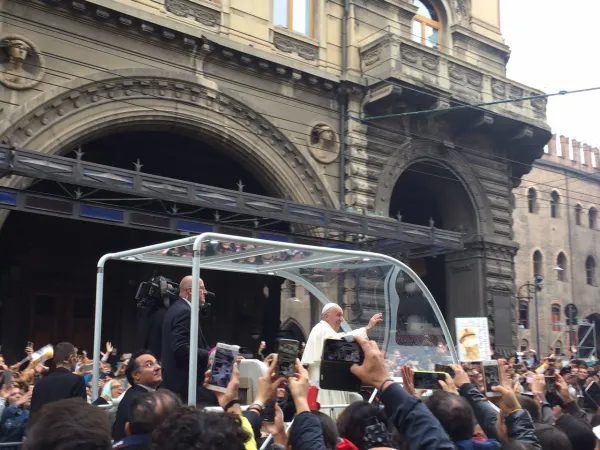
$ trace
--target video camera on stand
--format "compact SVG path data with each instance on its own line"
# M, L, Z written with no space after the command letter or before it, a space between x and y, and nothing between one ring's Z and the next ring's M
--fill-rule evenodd
M135 297L138 307L143 309L148 308L164 306L167 308L179 297L179 283L175 283L170 279L159 275L155 275L150 280L140 283ZM200 313L203 318L209 316L211 304L206 302L200 306ZM206 297L215 297L215 293L207 291Z

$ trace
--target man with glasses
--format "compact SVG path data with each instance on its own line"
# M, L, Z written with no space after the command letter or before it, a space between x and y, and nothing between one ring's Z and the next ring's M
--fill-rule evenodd
M71 344L67 342L61 342L54 347L54 352L53 357L56 367L49 375L41 380L35 387L31 399L29 426L35 421L35 417L41 408L46 404L57 401L72 398L80 398L87 402L86 384L84 378L73 373L77 360L77 353L75 347Z
M162 344L162 354L164 387L179 395L184 402L188 402L188 383L190 348L191 311L192 291L192 276L185 276L180 284L179 297L168 310L163 323ZM212 406L218 404L213 393L202 386L204 373L207 369L210 348L200 328L199 330L198 343L198 373L197 404L204 406ZM207 293L203 280L199 279L199 301L201 305L205 303L205 297Z
M160 363L156 359L148 350L141 350L133 354L125 371L126 377L131 387L125 393L119 404L112 430L112 436L115 441L119 441L125 437L125 425L128 420L129 409L135 398L147 392L154 392L162 382L162 371Z

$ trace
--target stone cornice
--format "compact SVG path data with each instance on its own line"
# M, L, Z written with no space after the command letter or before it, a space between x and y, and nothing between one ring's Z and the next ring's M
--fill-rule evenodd
M492 52L501 55L505 59L505 63L507 63L509 59L511 51L509 46L489 38L473 31L461 25L453 25L451 28L451 33L456 40L456 36L461 36L470 40L477 46L483 47Z
M280 79L286 79L296 82L304 82L308 88L331 92L337 90L340 80L338 76L293 59L284 57L235 42L210 31L211 28L217 29L217 24L213 24L212 17L197 17L198 27L167 16L162 16L112 0L36 0L29 2L13 0L26 6L41 8L75 16L80 22L83 17L108 30L115 28L139 38L141 36L155 40L155 45L169 45L179 50L210 53L242 67L250 67L264 74ZM360 84L365 84L362 79L349 76L348 80L354 85L352 89L354 94L361 92ZM202 8L215 10L201 5Z
M576 177L585 178L585 182L586 181L592 182L600 184L600 171L595 173L591 173L563 164L543 159L534 160L533 167L549 167L566 171ZM565 161L568 162L568 160Z

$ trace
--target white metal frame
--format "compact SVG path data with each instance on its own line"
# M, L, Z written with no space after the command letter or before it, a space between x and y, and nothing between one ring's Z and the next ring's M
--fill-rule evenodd
M211 232L190 237L125 251L106 254L98 260L95 312L94 335L93 386L92 392L94 401L98 394L98 380L101 345L101 335L103 304L104 268L107 261L118 260L188 267L192 266L192 291L188 401L189 405L195 405L197 390L197 361L199 322L199 283L201 267L216 270L262 274L275 271L278 276L291 280L301 285L322 303L329 303L327 297L314 285L308 280L288 271L295 267L303 267L321 264L338 264L359 258L384 262L408 274L421 290L439 322L453 360L458 361L452 338L442 315L433 297L421 279L405 264L389 256L370 252L320 247L220 234ZM295 250L315 253L307 259L294 262L285 262L270 265L268 269L260 266L246 266L242 264L227 264L229 260L251 255L245 252L233 254L228 258L200 256L201 242L211 240L241 243L262 246L252 252L252 256L271 253L280 250ZM163 257L141 256L146 253L184 246L193 244L193 258L177 257ZM352 331L345 321L341 328L347 332ZM386 314L386 324L390 324L388 314ZM389 300L385 306L389 313ZM389 333L385 333L388 340Z

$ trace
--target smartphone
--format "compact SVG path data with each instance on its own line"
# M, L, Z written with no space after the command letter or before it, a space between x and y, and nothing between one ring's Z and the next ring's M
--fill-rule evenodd
M233 369L239 350L240 346L218 343L216 347L210 378L207 387L208 389L220 392L226 392L226 389L231 379Z
M279 341L278 356L276 374L288 377L293 377L295 373L295 362L299 355L299 341L286 339L282 339Z
M545 376L546 389L546 393L555 393L556 391L556 377L554 376Z
M132 354L130 353L126 353L122 355L123 360L130 360L132 356Z
M591 382L585 389L585 394L586 398L590 400L598 407L600 407L600 387L597 383L593 382Z
M84 373L87 372L91 372L93 369L93 361L92 363L84 364L81 369Z
M3 375L3 386L5 386L10 387L12 384L12 373L10 370L6 370Z
M501 384L501 380L498 362L494 360L490 361L482 361L483 376L484 380L485 392L486 396L490 397L494 397L501 396L501 394L496 392L492 391L492 386L497 386Z
M359 344L355 342L349 342L345 340L326 339L324 344L321 363L320 388L325 389L352 392L359 392L361 385L360 381L350 370L353 364L361 364L364 360L364 354Z
M442 388L439 381L445 381L445 372L416 371L415 371L414 372L414 389L438 390Z
M441 372L449 374L453 379L455 375L455 374L451 367L447 366L448 365L435 364L435 369L434 367L435 372Z
M34 343L31 341L27 341L26 346L27 347L31 348L33 351Z
M266 423L274 423L275 419L276 409L276 403L275 396L273 396L273 398L266 403L262 415L262 421Z
M116 356L117 354L117 348L113 348L111 354L112 356Z

